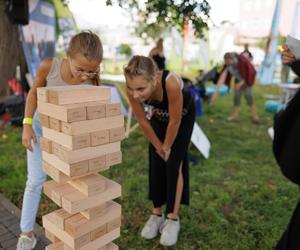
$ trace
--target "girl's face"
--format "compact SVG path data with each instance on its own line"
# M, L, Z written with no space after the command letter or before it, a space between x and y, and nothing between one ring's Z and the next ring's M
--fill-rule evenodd
M128 94L133 97L136 101L143 102L149 100L155 89L157 83L157 79L155 78L149 81L149 80L142 76L135 76L137 77L129 78L131 77L126 78L126 85Z
M95 78L99 73L100 71L99 62L95 60L90 60L81 54L77 53L74 57L68 57L69 62L70 64L70 68L71 72L74 77L84 81Z

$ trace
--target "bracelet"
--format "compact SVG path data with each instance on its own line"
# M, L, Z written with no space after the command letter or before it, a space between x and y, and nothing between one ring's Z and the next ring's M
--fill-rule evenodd
M29 117L25 117L23 120L23 124L26 125L32 125L33 121L33 119Z

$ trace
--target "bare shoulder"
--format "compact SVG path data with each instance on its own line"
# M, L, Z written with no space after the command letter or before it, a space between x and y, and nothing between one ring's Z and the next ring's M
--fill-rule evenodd
M34 87L41 87L46 86L46 79L51 69L52 65L53 58L46 58L41 62L34 81Z
M39 70L41 70L47 72L47 74L48 74L51 68L53 60L53 58L47 58L43 60L40 65Z
M182 81L179 75L178 75L174 73L168 73L170 74L168 78L166 80L166 87L167 91L180 91L181 89L181 83L182 85L181 81Z

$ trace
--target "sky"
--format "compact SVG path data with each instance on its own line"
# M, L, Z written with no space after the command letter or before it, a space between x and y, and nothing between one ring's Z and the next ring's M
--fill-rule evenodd
M128 13L124 10L117 6L106 6L104 0L70 0L69 7L73 14L76 20L77 24L80 29L95 28L104 25L111 27L116 27L120 25L129 24L131 21ZM208 0L211 6L211 10L210 15L212 20L216 25L220 24L224 20L228 20L234 22L238 21L239 15L239 5L241 0Z

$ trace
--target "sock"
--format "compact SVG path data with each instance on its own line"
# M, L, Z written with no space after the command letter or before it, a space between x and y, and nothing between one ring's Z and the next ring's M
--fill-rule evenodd
M175 221L178 221L178 218L175 218L177 219L167 217L167 219Z

